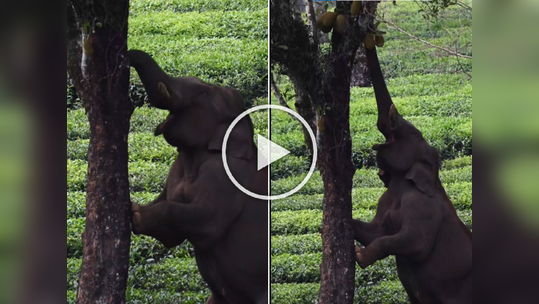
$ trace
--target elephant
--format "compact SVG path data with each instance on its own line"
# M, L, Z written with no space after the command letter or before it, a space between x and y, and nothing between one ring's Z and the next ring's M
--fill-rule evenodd
M174 77L167 75L150 55L140 50L129 50L128 55L131 67L135 68L146 90L150 104L159 109L168 110L169 114L163 122L157 126L154 135L163 136L167 143L177 148L178 155L171 167L163 190L156 199L146 205L132 204L132 232L153 237L169 248L176 246L187 240L193 245L198 270L212 293L206 303L251 303L255 304L268 303L268 265L269 255L268 240L269 236L268 229L269 206L267 201L254 198L240 191L227 176L222 158L222 145L225 133L234 119L245 110L242 95L235 89L209 84L196 77ZM254 143L254 133L251 119L247 114L232 130L227 143L226 158L231 173L242 186L251 191L263 195L268 195L268 168L257 169L257 149Z
M472 232L460 219L439 178L440 160L438 151L427 143L421 132L411 123L401 116L393 103L386 86L375 49L371 50L367 49L366 54L368 67L370 71L378 109L377 129L384 135L386 142L374 146L380 178L387 189L379 199L375 216L369 223L353 219L354 238L364 247L355 246L356 260L359 266L364 269L374 263L391 255L395 256L398 276L412 304L451 303L472 303Z

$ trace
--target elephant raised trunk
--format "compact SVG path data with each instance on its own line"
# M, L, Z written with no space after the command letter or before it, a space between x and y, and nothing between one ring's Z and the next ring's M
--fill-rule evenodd
M378 117L377 126L380 132L385 136L386 140L390 138L390 109L393 104L392 100L387 88L381 69L376 50L376 48L372 49L373 50L366 49L366 55L368 67L371 75L374 90L377 103L378 113ZM398 117L398 111L394 109L395 113Z
M173 80L171 76L167 75L150 55L140 50L129 50L128 53L130 64L137 72L141 80L148 95L150 104L155 107L160 109L171 110L171 105L170 96L165 88L170 85Z

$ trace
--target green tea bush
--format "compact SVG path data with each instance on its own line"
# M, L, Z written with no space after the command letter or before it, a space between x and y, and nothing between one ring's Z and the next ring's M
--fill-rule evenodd
M171 249L166 248L158 241L156 239L141 235L132 235L132 244L130 247L130 263L135 264L149 260L158 261L167 258L186 258L194 256L194 250L191 244L187 241L180 245ZM82 241L81 236L84 230L85 218L67 219L67 258L82 258Z
M129 49L142 49L151 54L166 72L174 76L196 76L209 83L236 88L242 93L248 106L252 105L256 98L267 96L267 12L267 6L260 1L247 2L234 0L222 1L202 1L182 0L164 1L160 0L142 1L138 0L131 4L129 23ZM132 78L129 89L129 94L133 104L138 107L147 102L147 96L136 72L132 68L131 73ZM76 109L82 106L68 75L67 80L67 104L69 109Z
M70 192L67 192L67 219L81 218L85 216L86 193L81 191L74 191ZM131 192L130 195L132 201L141 204L146 204L152 201L158 197L158 193L146 192Z
M69 109L67 111L67 139L69 140L84 139L88 139L90 135L90 130L88 120L84 111L84 109L77 109L73 110Z
M449 117L470 117L472 114L472 109L471 92L462 91L453 91L444 95L437 95L419 96L415 95L402 97L392 97L393 101L399 112L403 117L414 116ZM350 112L350 117L357 117L363 115L373 115L377 116L376 100L373 95L368 97L351 97ZM371 129L376 130L376 126L371 126Z
M382 281L377 284L369 284L369 282L356 287L355 292L355 299L359 303L372 304L383 304L387 303L396 304L408 304L409 302L408 298L404 289L399 281Z
M271 213L271 236L282 235L298 235L315 233L319 233L322 221L322 210L300 210L296 211L279 211ZM367 209L354 209L352 214L353 218L365 221L371 221L377 210ZM472 223L471 212L468 210L457 210L457 214L468 227L472 227Z
M86 193L82 191L67 191L67 219L81 218L85 216L85 211Z
M388 303L395 304L404 304L409 303L405 292L399 281L382 281L377 284L370 284L356 281L356 285L354 302L369 304L384 304ZM283 303L294 304L317 303L320 285L319 283L285 283L283 284L271 284L271 303L279 304Z
M292 155L290 154L285 157L275 162L270 165L270 176L271 180L275 180L286 177L293 176L303 173L308 172L311 166L312 162L312 157L298 156Z
M161 35L169 37L173 40L178 40L184 37L189 37L189 39L224 38L263 40L267 40L267 8L259 11L225 11L188 12L180 14L169 11L152 12L132 18L129 23L129 35L135 37L142 37L146 35ZM156 23L155 20L161 20ZM192 47L195 48L195 42Z
M130 162L128 166L131 191L152 192L158 192L162 191L170 166L166 163L158 163L142 161ZM85 191L87 180L87 163L82 160L68 160L67 170L68 182L68 191ZM384 187L377 174L378 169L362 169L357 170L353 178L353 182L354 188L361 187L363 188ZM472 182L472 166L450 170L440 171L440 178L445 186L446 185L457 182ZM300 174L287 178L280 179L271 183L271 187L272 193L284 193L296 187L304 178L306 174ZM316 194L323 193L323 184L319 172L315 172L305 186L298 191L299 194Z
M453 57L440 57L436 58L436 52L429 49L419 50L417 49L423 46L416 42L415 49L413 46L415 41L409 40L405 42L409 48L409 52L379 52L379 58L384 67L384 77L389 78L420 74L445 73L454 73L461 70L468 71L472 71L472 64L471 60L464 60Z
M165 11L177 13L215 11L225 12L232 11L243 11L247 12L256 11L267 9L267 1L259 0L244 1L240 0L221 0L217 1L207 0L132 0L130 3L130 10L132 16L154 12Z
M168 111L154 108L147 106L141 106L143 107L136 108L131 117L130 124L130 138L137 135L132 133L149 133L145 135L149 138L155 138L155 141L160 141L161 137L152 137L157 126L164 121L169 113ZM89 139L90 135L90 130L88 121L84 109L77 109L75 110L68 110L67 117L67 137L68 141L85 139ZM261 121L253 120L254 127L264 134L267 129L267 122ZM130 150L129 153L141 153L135 150ZM255 117L257 113L252 113L251 118ZM83 152L78 152L73 154L76 155Z
M471 134L472 130L471 125L471 118L465 117L455 117L447 116L441 117L414 116L410 117L405 117L417 127L423 134L427 142L438 150L442 160L469 155L471 154L472 146ZM354 120L351 120L350 125L352 140L352 158L353 164L357 168L376 166L376 159L375 152L371 150L373 145L384 142L383 136L376 128L377 115L366 115L357 113ZM308 156L309 154L303 135L299 130L300 126L297 122L290 120L288 124L282 123L274 123L272 117L272 132L272 140L280 145L284 146L293 154L299 156ZM284 113L275 113L276 120L284 120L278 116L287 115ZM287 177L287 174L271 176L277 178ZM304 166L304 172L308 172L308 166ZM291 123L298 126L291 127Z
M145 132L153 134L158 125L165 120L169 113L168 111L155 108L147 106L136 108L132 115L130 122L130 133L141 133Z
M320 279L320 266L322 259L322 252L306 253L297 255L285 254L272 256L271 271L271 283L307 283L318 282ZM398 280L394 257L389 257L378 261L368 268L356 272L356 282L369 283L377 283L383 281L391 281Z
M208 290L195 291L177 292L172 291L168 290L154 291L150 291L142 289L128 288L126 292L126 297L127 303L132 304L161 303L173 303L192 304L196 304L205 303L208 298L209 298L210 294Z
M207 286L198 273L194 259L171 259L158 263L150 262L130 266L128 280L128 288L126 293L127 303L204 303L209 296L209 292ZM77 283L80 271L81 259L71 259L67 258L67 263L68 303L74 303L74 296L78 285Z
M128 171L131 191L136 191L159 192L163 190L165 181L167 177L170 167L168 164L138 161L129 163ZM85 191L87 183L87 163L81 160L68 160L67 172L68 180L68 191Z
M318 233L320 229L322 221L322 214L320 211L306 210L301 210L297 211L289 211L271 212L271 235L298 235L314 233Z
M68 294L70 290L74 292L75 292L78 286L78 280L80 273L81 264L82 260L81 259L77 259L67 258L67 284Z
M457 92L471 96L472 92L472 86L464 74L414 74L387 79L386 82L392 98L421 97L436 96L443 96ZM351 100L352 104L358 101L370 99L374 97L374 91L372 87L355 87L351 89ZM365 114L375 114L377 113L367 112ZM432 101L434 102L434 97Z
M443 162L441 170L448 170L457 168L461 168L467 166L471 166L472 164L472 156L470 155L471 156L466 156L450 160Z
M276 283L271 285L271 303L274 304L283 304L281 303L294 304L317 303L319 297L319 293L320 283L288 283L282 284Z
M357 170L353 178L353 188L372 188L383 187L383 184L378 176L378 169L373 168L371 169L363 169ZM452 170L440 171L440 178L445 188L449 184L459 182L472 182L472 167L470 166L465 167ZM301 174L281 179L271 182L271 190L273 194L277 194L284 193L292 189L297 185L305 178L306 174ZM297 193L306 195L323 193L324 190L322 180L319 172L315 171L304 187L300 189Z
M322 244L321 235L318 233L310 233L312 234L292 235L281 235L271 236L271 256L276 256L285 254L294 255L298 255L308 253L317 253L322 252Z
M185 259L169 258L159 262L140 263L130 267L129 272L128 285L134 288L150 290L166 290L179 293L187 291L202 291L207 290L207 286L200 275L197 268L196 263L194 258Z
M195 76L209 83L234 88L240 91L246 103L250 103L253 99L267 95L267 40L260 40L225 38L185 39L175 40L165 35L156 35L146 34L133 39L130 43L130 48L142 50L150 54L163 69L168 74L175 77L186 76ZM138 76L133 68L132 73L132 81L136 84L140 83Z
M128 287L126 291L126 299L127 303L132 304L162 303L171 303L196 304L205 303L209 296L209 291L205 290L196 292L190 291L179 293L172 292L167 290L155 291L134 288ZM67 295L67 304L75 304L76 298L76 291L72 290L68 290Z
M271 267L271 283L303 283L316 282L320 280L320 271L321 253L306 253L308 254L296 255L283 254L285 255L272 256Z
M133 0L130 8L129 47L146 51L172 76L196 76L210 83L233 87L241 91L247 106L267 103L267 2L259 0L250 1L228 0ZM471 73L471 60L459 60L414 41L396 30L387 29L386 46L378 51L389 90L400 113L418 127L429 143L440 152L442 159L440 178L461 219L472 229L472 85L466 74L453 72L462 70ZM315 303L318 299L320 283L322 203L324 188L320 174L317 170L304 188L293 196L271 202L271 264L272 303ZM151 237L132 235L127 300L130 304L165 303L204 303L210 293L195 266L193 246L188 241L170 250ZM161 137L153 136L154 129L166 118L168 112L148 106L146 93L136 72L132 68L129 95L136 108L131 119L129 139L129 180L132 201L145 204L155 199L162 190L171 164L178 152ZM87 156L90 132L85 112L68 76L67 85L67 302L74 304L82 254L81 234L84 230L87 175ZM352 200L354 217L368 222L374 217L378 200L385 189L378 177L372 145L384 141L376 126L377 109L372 87L351 89L350 120L353 149L353 163L357 170L353 178ZM281 194L297 186L304 178L310 165L310 156L299 124L285 113L273 111L271 140L291 151L290 155L271 165L271 194ZM404 20L402 27L422 39L454 49L455 42L460 53L471 54L471 18L460 18L459 10L449 9L443 18L426 22L413 4L404 2L387 10L387 16L395 20ZM356 266L354 303L408 303L405 292L397 278L394 257L389 257L364 270ZM267 120L261 112L251 115L256 134L267 135ZM282 77L279 86L294 110L294 104L291 83Z
M291 196L271 202L271 212L282 211L294 211L311 209L312 210L322 210L323 194L318 194L308 195L300 194ZM444 184L444 187L455 208L459 210L466 210L471 208L472 202L472 186L471 182L455 182ZM379 199L386 190L386 188L356 188L352 188L352 201L354 209L366 209L375 210Z

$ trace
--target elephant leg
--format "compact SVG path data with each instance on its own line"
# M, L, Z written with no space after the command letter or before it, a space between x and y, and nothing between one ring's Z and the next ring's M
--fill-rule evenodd
M410 304L421 304L421 303L416 297L416 296L407 290L406 291L407 295L410 302Z
M217 224L212 221L212 214L205 205L197 202L185 204L163 200L150 205L142 205L132 204L132 223L134 233L147 235L152 232L168 239L168 235L181 235L188 240L191 237L200 239L212 235L215 229L218 229Z
M364 246L368 246L371 242L378 238L383 236L380 227L377 223L372 223L374 222L369 223L358 220L352 219L352 227L354 231L354 239L359 242Z
M212 292L210 296L206 302L206 304L229 304L229 302L220 295L213 292Z
M143 234L152 237L156 239L160 242L167 248L172 248L177 246L181 244L185 241L185 238L178 234L173 230L165 226L160 225L149 231Z
M263 296L257 299L255 303L258 304L268 304L268 291L266 291Z
M406 223L399 233L392 235L379 237L367 246L363 248L356 247L356 259L360 267L364 268L369 266L378 260L383 259L390 255L413 256L418 256L422 254L425 248L421 233L417 231L417 226L414 225L415 229L408 223Z

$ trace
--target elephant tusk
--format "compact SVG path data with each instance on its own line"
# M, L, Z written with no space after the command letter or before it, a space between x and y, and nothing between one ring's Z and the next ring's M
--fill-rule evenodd
M389 121L390 129L394 129L398 127L400 124L399 119L399 115L397 110L394 104L391 104L389 112Z
M159 92L171 102L171 97L164 83L160 82L159 82L157 86Z
M158 136L164 133L164 131L173 119L173 115L169 115L165 120L164 122L157 126L157 127L154 133L155 136Z

